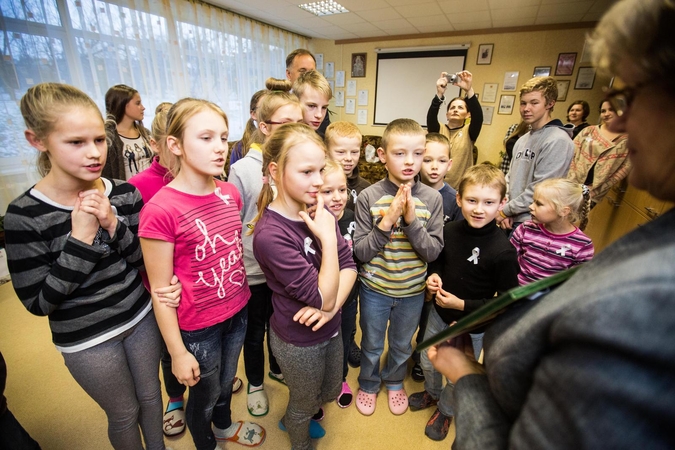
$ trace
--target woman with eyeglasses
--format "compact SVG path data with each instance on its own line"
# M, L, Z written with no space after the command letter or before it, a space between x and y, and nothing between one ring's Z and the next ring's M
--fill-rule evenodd
M616 113L609 100L603 100L600 109L601 124L597 126L589 126L583 129L574 139L575 151L567 177L570 180L588 186L590 193L592 207L601 202L608 191L627 176L631 166L628 158L627 139L627 133L612 130L611 124L617 117Z
M500 315L485 333L484 366L471 358L471 340L462 338L429 349L428 355L436 367L455 384L454 397L456 435L453 450L472 448L489 449L523 448L540 449L675 449L675 346L672 339L675 328L675 210L671 210L620 239L580 268L569 280L549 294L516 306ZM675 67L675 2L671 0L625 0L617 2L599 22L589 41L593 62L601 73L617 76L627 86L606 96L618 116L607 125L612 132L628 134L627 149L632 168L628 176L629 183L661 200L675 202L675 83L671 82Z

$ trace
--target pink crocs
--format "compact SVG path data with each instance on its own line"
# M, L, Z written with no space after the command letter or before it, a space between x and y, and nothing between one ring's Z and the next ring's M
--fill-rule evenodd
M407 410L408 406L408 398L406 393L404 389L398 390L388 390L388 402L389 408L392 413L396 415L401 415Z
M376 401L377 394L373 394L367 393L359 389L356 400L356 407L360 413L366 416L369 416L373 414L375 409Z

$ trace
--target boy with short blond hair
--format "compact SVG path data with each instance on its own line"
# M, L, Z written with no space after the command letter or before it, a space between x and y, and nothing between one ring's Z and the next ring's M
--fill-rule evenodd
M333 95L330 85L324 75L315 70L310 70L299 75L292 86L292 92L299 98L303 112L303 123L308 125L317 132L326 116L329 103Z
M353 123L346 121L337 121L328 126L325 133L325 141L328 151L330 157L341 164L346 176L351 199L347 202L347 208L353 211L358 195L362 191L371 184L359 175L358 163L360 158L362 139L362 135L358 127Z
M551 77L536 77L527 81L520 89L520 113L523 121L530 126L530 131L519 138L513 149L512 160L508 175L508 201L496 221L503 229L510 230L530 218L529 206L533 200L534 186L545 179L552 178L566 178L574 153L574 145L572 140L573 126L567 127L559 120L550 118L558 93L556 80Z
M362 191L358 198L355 211L356 227L354 238L354 254L363 263L359 274L362 340L361 370L358 378L360 386L356 401L357 408L363 415L370 415L374 412L377 394L383 381L387 385L389 409L396 415L404 413L409 405L403 385L407 361L412 352L411 340L418 323L424 300L425 281L428 262L435 260L443 247L442 233L443 221L442 198L437 191L421 183L417 178L421 166L425 148L425 132L418 123L410 119L397 119L390 123L384 131L378 156L387 169L389 176ZM388 355L384 368L380 375L380 358L384 350L385 334L388 339Z
M518 286L518 263L516 251L504 233L495 225L497 216L505 203L506 183L503 173L495 166L485 163L469 168L460 181L456 198L465 220L447 223L443 229L444 247L437 260L430 264L426 300L433 303L426 326L424 339L430 338L493 299L496 293L500 294ZM442 375L433 368L425 350L421 355L421 364L424 371L425 390L411 395L408 402L412 411L424 409L437 404L437 408L425 427L425 434L433 440L445 439L453 414L451 403L454 386L449 382L443 387ZM482 347L482 333L475 329L471 335L474 342L474 352L477 360Z

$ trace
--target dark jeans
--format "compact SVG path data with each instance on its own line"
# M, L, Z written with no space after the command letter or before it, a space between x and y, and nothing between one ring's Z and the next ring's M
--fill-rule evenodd
M266 283L255 285L250 285L251 296L248 303L248 324L243 347L245 371L248 382L253 386L259 386L263 384L264 378L264 347L265 335L269 327L269 321L273 311L271 298L273 293ZM268 332L267 343L267 348L270 370L277 374L282 373L271 349L269 336Z
M198 360L200 371L200 381L190 388L186 411L186 421L197 450L213 450L217 444L211 426L212 422L217 428L226 429L232 424L230 407L232 392L232 383L237 370L238 360L243 344L246 332L248 309L244 308L228 320L206 328L194 331L180 331L186 348Z
M425 301L422 310L419 323L419 329L416 336L415 342L417 347L423 341L427 325L430 309L434 308L433 307L434 300L429 301ZM420 353L415 349L412 355L412 359L416 364L420 364Z
M341 312L342 316L341 329L343 345L343 380L346 379L348 372L348 357L351 345L356 329L356 320L358 305L357 296L356 298L347 300L348 303L344 304Z

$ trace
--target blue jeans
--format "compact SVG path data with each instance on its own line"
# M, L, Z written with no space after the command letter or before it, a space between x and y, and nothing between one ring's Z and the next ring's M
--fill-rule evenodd
M424 300L424 292L411 297L397 298L376 292L361 284L360 289L360 297L361 315L360 322L362 333L362 353L360 373L358 378L360 389L367 393L378 393L382 380L389 387L396 389L401 386L405 377L407 361L412 353L411 341L418 325ZM389 347L386 364L380 375L380 358L384 350L385 335L387 336Z
M420 364L423 370L425 378L424 386L426 391L434 398L438 400L437 406L440 412L447 416L455 416L451 404L454 390L454 386L448 379L444 388L443 383L443 376L432 365L428 357L427 350L424 350L421 354ZM424 338L425 340L446 329L449 325L445 323L437 312L435 307L431 307L429 313ZM479 334L471 334L472 342L476 359L480 356L482 345L483 332Z
M223 322L206 328L194 331L181 331L182 338L187 350L195 356L200 368L200 381L190 388L186 410L186 421L197 450L213 450L217 443L211 427L212 422L217 428L226 429L232 424L230 407L232 392L232 383L237 370L238 360L246 334L248 310L245 306L241 311Z

